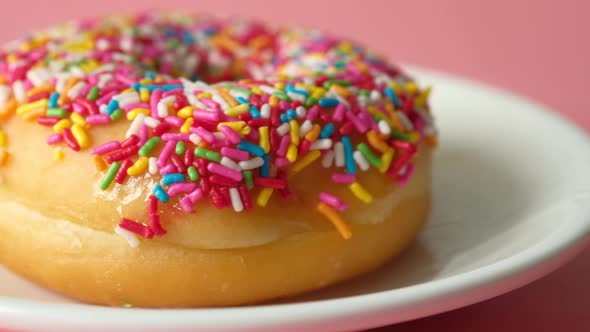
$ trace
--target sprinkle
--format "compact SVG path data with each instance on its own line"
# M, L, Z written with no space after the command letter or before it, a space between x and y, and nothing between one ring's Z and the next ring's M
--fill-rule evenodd
M338 142L334 144L335 162L336 167L342 167L345 165L344 146L342 142Z
M260 157L255 157L255 158L248 160L244 161L240 161L238 164L241 169L246 170L250 170L255 169L261 167L264 163L264 159Z
M385 135L390 135L391 131L391 129L387 122L383 120L380 120L378 123L378 127L380 132Z
M237 188L229 188L229 192L232 205L233 208L235 212L241 212L244 208L241 197L240 198L240 193Z
M333 143L334 142L330 139L326 138L327 139L321 139L317 140L310 145L310 150L326 150L331 148Z
M295 120L290 120L289 123L290 129L290 133L291 143L295 145L295 146L299 145L300 139L299 131L300 131L298 122Z
M342 218L334 208L323 202L319 202L317 206L317 210L327 218L335 227L340 234L344 239L350 239L352 236L352 232L350 228L346 222Z
M121 166L122 165L118 162L113 162L109 167L99 184L99 188L104 191L105 190L110 186L114 179L116 174Z
M0 149L0 167L5 166L8 162L10 155L8 151L5 150L7 149L1 148Z
M159 168L157 164L157 158L153 157L150 157L148 160L148 172L152 175L158 174Z
M324 168L328 168L332 166L333 163L335 158L335 154L334 151L330 150L328 151L326 151L322 160L322 165Z
M287 182L283 179L273 178L261 177L257 177L255 178L254 179L254 184L265 188L279 189L283 189L287 187Z
M148 157L153 150L161 141L160 137L154 136L144 143L144 144L139 150L139 156L142 157Z
M274 190L275 189L269 188L263 188L260 192L257 198L257 204L262 207L265 207L267 204Z
M184 182L185 178L184 174L178 173L173 173L171 174L166 174L162 176L162 179L161 184L166 186L177 183Z
M341 212L347 209L348 205L343 201L336 196L332 194L324 192L320 192L319 196L319 200L331 206Z
M331 178L334 183L341 184L351 184L356 181L356 176L352 174L342 173L336 173L332 174Z
M362 143L360 143L357 147L358 151L361 153L365 160L369 162L372 166L379 168L381 165L381 159L372 152L366 144ZM356 161L356 156L355 159Z
M227 147L222 147L221 149L221 153L222 155L235 160L242 161L248 160L249 156L249 153L245 151L231 148Z
M40 100L18 106L16 110L16 114L21 115L23 115L34 110L39 108L44 109L48 104L48 99L40 99Z
M215 162L220 162L221 158L221 154L217 152L206 149L205 148L197 147L194 151L194 156L197 157L206 159Z
M252 173L251 171L244 171L243 174L244 178L244 182L248 190L250 190L254 188L254 185Z
M79 146L79 147L83 149L88 147L90 144L90 140L86 131L82 125L78 124L74 124L71 129L71 131Z
M184 193L189 193L197 189L197 184L193 183L181 182L180 183L176 183L171 185L168 190L168 195L171 197Z
M370 164L369 163L361 152L357 151L354 151L353 156L354 160L362 171L366 171L370 168Z
M382 154L381 159L381 164L379 167L379 172L381 173L385 173L389 168L395 155L395 150L389 148Z
M297 145L290 143L286 154L287 160L289 160L291 162L295 162L297 158L298 152Z
M347 136L343 136L341 140L343 146L344 154L344 159L347 173L351 174L355 174L356 172L355 162L353 156L353 151L351 142L349 137Z
M140 223L126 218L122 218L118 226L120 228L130 232L141 236L145 238L149 238L153 237L153 233L152 232L147 226Z
M410 163L408 163L402 170L397 179L397 184L400 186L405 186L414 172L415 168L414 164Z
M195 182L199 180L200 176L197 170L194 166L190 166L187 170L187 171L189 178L190 181Z
M270 156L267 154L266 154L262 156L264 162L260 169L260 176L267 177L271 176L270 175Z
M368 204L369 203L373 200L372 196L357 182L353 182L353 183L349 185L349 188L354 195L360 200Z
M168 202L170 198L168 194L160 184L157 184L154 186L153 193L158 200L164 203L166 203Z
M225 111L225 114L232 117L236 117L241 114L246 113L249 111L249 105L247 104L241 104L236 106L235 106Z
M319 105L326 108L335 107L340 103L338 99L334 98L320 98L319 101Z
M214 163L209 163L207 166L207 170L211 172L212 173L220 175L232 180L237 181L242 181L243 177L242 173L239 171Z
M107 165L104 161L102 157L98 155L94 155L93 158L93 162L95 165L96 170L101 171L105 171L103 170L107 169Z
M327 138L331 136L334 133L335 129L334 125L331 123L327 123L323 128L320 133L320 138Z
M6 147L7 145L7 138L5 133L4 132L0 130L0 148Z
M292 171L293 173L297 173L298 172L312 163L316 160L321 156L321 152L317 150L312 150L314 151L311 151L296 162L292 167Z
M127 174L130 176L138 176L146 172L148 168L149 164L149 159L146 157L141 157L132 166L127 169Z
M265 153L263 148L259 146L246 141L240 141L242 142L238 143L237 148L241 150L246 151L256 156L262 157Z
M114 230L116 234L117 234L127 241L129 245L133 248L137 248L140 244L139 240L137 238L134 232L129 231L123 228L119 225L117 225ZM131 307L130 304L129 307Z
M72 124L70 120L66 119L62 119L53 126L53 131L56 133L62 133L64 129L69 128L70 128Z

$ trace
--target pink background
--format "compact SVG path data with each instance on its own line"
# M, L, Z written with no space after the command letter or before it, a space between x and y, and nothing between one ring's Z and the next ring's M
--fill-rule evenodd
M549 106L590 131L590 103L587 90L590 71L590 46L588 42L590 1L505 0L487 1L346 1L323 1L315 0L277 1L177 0L132 2L124 0L70 1L60 0L44 1L10 0L3 3L0 13L0 42L21 36L23 32L77 17L131 11L150 8L175 8L260 18L270 22L319 28L358 40L386 54L395 61L430 67L482 80L533 98ZM590 302L588 281L590 277L590 248L568 265L549 276L513 292L479 304L436 316L377 330L403 332L426 331L517 331L521 330L542 331L590 331Z

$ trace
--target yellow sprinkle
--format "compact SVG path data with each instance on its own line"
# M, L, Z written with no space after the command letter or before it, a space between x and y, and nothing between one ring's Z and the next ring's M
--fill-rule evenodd
M53 126L53 129L55 133L62 133L63 129L68 128L70 128L72 125L71 121L68 119L62 119Z
M249 105L247 104L240 104L236 106L234 106L225 111L225 114L232 117L236 117L241 114L245 113L249 111Z
M263 127L259 127L259 145L263 148L265 153L268 153L270 149L270 145L269 128L268 126L261 126Z
M26 113L23 115L22 116L23 120L31 122L34 121L39 117L45 115L46 112L45 109L41 108L39 108Z
M0 167L6 165L8 162L10 156L9 152L7 152L4 148L0 148Z
M431 87L427 87L415 98L414 103L415 107L420 108L425 107L426 105L426 103L431 92Z
M285 84L282 82L278 82L274 84L275 89L281 90L285 90Z
M312 163L316 160L321 156L321 154L320 150L312 150L304 156L297 161L292 167L292 171L293 173L297 173L298 172Z
M259 95L263 95L264 93L265 92L258 87L256 86L249 86L251 91L256 94Z
M150 101L150 92L148 89L142 88L141 88L139 92L140 96L140 101L146 103Z
M405 131L405 128L398 115L392 102L388 99L386 104L385 102L385 109L388 113L391 116L383 118L390 120L388 123L390 127L396 130L401 132Z
M382 154L381 159L381 164L379 168L379 173L384 173L388 170L395 155L395 150L391 148L389 148Z
M144 78L139 81L139 83L142 85L147 85L152 83L152 80L149 78ZM144 88L140 89L143 90L143 89Z
M3 148L7 146L7 138L5 133L1 130L0 131L0 148Z
M257 198L257 204L262 207L265 207L267 204L273 192L273 189L271 188L265 188L261 190Z
M349 185L349 188L356 197L360 200L366 203L370 203L373 199L370 193L369 193L357 182L353 182L353 183Z
M74 124L71 129L73 135L79 145L81 149L87 148L90 144L90 139L83 126L79 124Z
M71 121L75 124L78 124L82 126L85 126L87 123L84 117L79 114L80 113L72 112L70 117Z
M273 95L269 97L269 105L273 107L277 107L279 104L280 99L277 96Z
M151 114L151 112L149 109L143 108L136 108L128 112L126 116L128 120L134 120L137 116L139 113L143 114L147 116Z
M95 168L99 171L104 171L107 167L107 165L102 157L98 155L93 155L93 161L95 165Z
M119 93L122 94L131 93L135 92L135 89L133 88L130 88L126 89Z
M414 143L417 143L420 137L420 136L419 132L415 131L413 131L409 133L410 141Z
M191 117L190 117L186 119L180 129L180 132L186 134L190 132L190 127L191 129L194 119Z
M132 166L128 168L127 173L130 176L137 176L143 174L148 169L149 161L148 157L140 157Z
M27 91L27 96L30 97L35 95L39 93L47 92L51 92L55 89L54 88L51 84L47 83L46 83L39 86L33 88Z
M207 98L208 99L212 98L212 97L211 93L207 92L202 92L198 94L197 97L199 99Z
M245 135L246 135L250 134L251 130L251 127L250 126L246 126L240 130L240 134Z
M393 89L395 93L399 95L402 89L398 82L394 81L390 81L392 82L389 82L389 86Z
M335 209L323 202L319 202L317 206L317 210L327 218L335 227L340 234L344 239L350 239L352 236L352 232L347 222L343 220L339 213Z
M286 158L291 162L295 162L296 158L297 160L298 151L297 146L291 143L288 148L286 155Z
M332 86L331 84L330 90L334 92L343 97L347 97L350 95L349 91L345 88L339 85L335 84L333 84Z
M195 108L194 106L189 105L182 108L177 112L177 116L183 119L185 119L192 116L193 112Z
M411 95L411 96L415 95L418 91L418 87L415 81L409 81L407 83L406 81L404 88L407 94Z
M45 99L41 99L34 102L29 103L20 105L21 106L17 107L16 112L18 115L22 115L27 113L36 109L42 108L44 109L47 105L49 100Z
M367 138L370 145L377 150L383 153L389 149L389 146L382 140L380 138L377 132L373 130L371 130L367 132Z
M326 90L322 88L318 87L313 91L312 96L313 97L317 99L324 97Z
M289 121L290 129L290 133L291 143L297 146L299 145L300 141L299 130L300 132L299 123L295 120L294 119Z
M231 121L229 122L222 122L218 123L217 127L218 131L220 127L223 126L227 126L231 128L233 130L237 132L239 131L246 126L246 122L244 121Z
M231 107L235 107L239 105L240 105L235 99L235 98L228 93L226 89L220 88L216 90L218 90L219 94L230 106Z
M321 126L318 124L314 124L311 130L305 135L305 139L311 142L312 142L316 141L319 136L319 135L321 132Z
M53 160L56 161L60 161L64 159L65 158L65 154L62 149L58 148L59 149L55 149L53 153Z

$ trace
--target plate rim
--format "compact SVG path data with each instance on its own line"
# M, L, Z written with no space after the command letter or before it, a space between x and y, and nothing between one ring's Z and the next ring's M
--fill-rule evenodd
M524 281L492 295L484 295L477 299L463 301L452 307L432 311L429 315L451 310L496 296L535 280L563 264L581 250L590 239L590 195L584 199L586 207L578 206L576 218L568 222L569 226L516 254L479 268L441 279L390 290L331 299L292 303L223 308L171 309L116 308L85 304L67 304L44 302L0 296L0 318L30 315L41 321L52 321L74 326L82 326L91 322L100 322L100 328L136 328L140 326L148 326L154 328L198 328L224 330L247 327L276 327L288 322L295 322L306 319L313 324L359 315L359 307L365 313L381 310L394 310L399 307L414 306L425 300L431 300L468 292L511 277L522 276L546 264L553 264L552 268L531 275ZM577 139L581 145L580 154L586 146L586 157L590 162L590 137L583 129L541 103L490 84L437 70L416 66L401 66L421 80L425 77L452 82L457 85L470 87L507 98L515 102L524 102L530 106L523 110L533 116L537 116L572 134L570 139ZM409 319L427 316L420 313ZM263 322L259 317L266 317ZM590 174L587 180L590 185Z

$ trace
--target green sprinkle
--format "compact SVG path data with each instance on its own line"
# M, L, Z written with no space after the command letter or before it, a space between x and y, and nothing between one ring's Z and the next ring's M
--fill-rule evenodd
M364 96L366 97L370 97L370 91L363 89L362 89L358 91L358 95Z
M190 181L194 182L199 180L200 176L197 169L193 166L190 166L187 170L187 171Z
M113 181L113 180L121 165L119 162L113 162L109 167L107 171L102 179L99 184L100 189L103 190L107 190Z
M95 86L91 88L87 95L87 99L93 101L94 101L98 98L99 94L99 90L98 86Z
M253 179L252 172L248 170L244 171L243 172L243 178L247 188L250 190L254 188L254 184Z
M121 109L117 109L112 113L111 113L110 117L113 121L121 119L123 115L123 113Z
M161 141L162 140L158 137L153 137L144 143L144 145L140 148L139 152L139 156L142 157L148 157L151 152Z
M311 96L306 99L304 104L306 108L307 107L310 107L317 103L318 101L318 99L314 97Z
M380 158L372 152L369 148L365 143L357 144L357 148L368 162L373 166L376 167L380 167L382 162Z
M245 94L249 97L253 94L250 90L243 88L231 85L229 87L231 90Z
M183 155L185 153L186 147L184 142L182 141L178 141L175 148L175 153L178 155Z
M220 153L209 150L200 147L196 147L198 148L195 148L194 153L195 157L199 157L202 158L207 159L214 162L219 162L221 159L221 155Z
M406 141L411 141L411 137L409 135L402 133L396 131L392 129L390 134L391 136L391 137L399 139Z
M351 83L349 81L343 80L339 80L333 79L335 80L329 80L325 81L323 85L325 89L329 89L332 85L337 85L341 86L346 87L350 86Z
M291 98L285 93L281 91L276 91L271 94L277 97L281 100L287 101L291 101Z
M67 112L65 109L61 108L48 108L47 112L47 116L52 117L57 117L62 118L66 117L67 113Z

